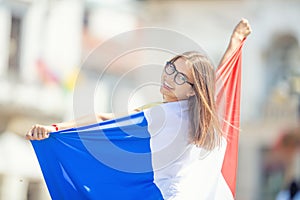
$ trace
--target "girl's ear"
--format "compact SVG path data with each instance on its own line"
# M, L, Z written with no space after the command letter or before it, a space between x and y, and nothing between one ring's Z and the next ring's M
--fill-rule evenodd
M190 90L187 94L188 99L189 98L195 95L195 91L194 90Z

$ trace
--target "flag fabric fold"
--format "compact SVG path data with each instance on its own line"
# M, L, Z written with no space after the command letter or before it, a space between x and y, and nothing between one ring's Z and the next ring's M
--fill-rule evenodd
M232 199L235 195L235 186L237 163L239 124L239 113L241 66L241 52L244 40L239 47L233 54L217 71L217 102L219 113L222 118L222 129L227 135L223 139L221 145L210 152L189 143L188 129L189 129L188 100L162 104L128 116L86 126L69 129L51 133L49 138L41 141L31 141L37 157L50 194L52 199L118 199L129 200L141 199L146 200L173 199Z
M227 146L223 164L222 169L222 173L234 197L235 196L236 178L237 169L238 153L238 145L240 126L240 106L241 84L242 48L246 39L246 37L240 44L237 49L233 52L232 56L221 66L217 70L217 79L216 83L217 87L217 96L216 100L220 117L222 120L222 131L226 134L227 138Z

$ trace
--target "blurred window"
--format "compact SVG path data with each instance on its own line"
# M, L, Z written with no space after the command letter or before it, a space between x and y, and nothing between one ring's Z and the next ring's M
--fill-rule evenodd
M14 16L12 16L11 25L10 39L9 52L9 64L8 71L10 75L17 77L19 76L20 68L20 50L21 30L21 18Z

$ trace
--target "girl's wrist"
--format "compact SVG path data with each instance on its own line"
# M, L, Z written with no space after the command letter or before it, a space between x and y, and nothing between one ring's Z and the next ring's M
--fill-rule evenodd
M242 41L244 38L244 36L235 32L234 32L231 37L229 45L229 48L235 49Z
M244 38L245 37L241 34L240 33L234 32L231 37L231 42L241 42Z
M57 130L58 132L59 128L57 124L52 124L51 126L55 128L56 132Z

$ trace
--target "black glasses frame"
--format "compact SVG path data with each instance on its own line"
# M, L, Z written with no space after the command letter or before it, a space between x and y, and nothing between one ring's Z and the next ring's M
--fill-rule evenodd
M177 73L174 76L174 82L178 85L184 85L182 84L187 83L189 84L193 87L195 85L187 80L187 76L186 75L182 73L177 70L175 65L172 62L168 61L167 60L165 67L164 66L165 72L166 74L171 75L175 73ZM176 78L179 74L183 76L184 78L184 82L182 83L181 84L176 81ZM172 66L174 69L174 71L170 73L168 73L167 68L168 65Z

